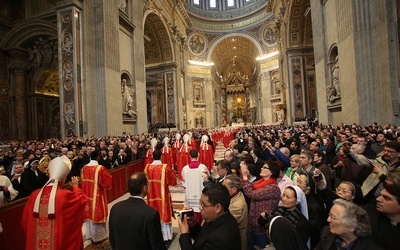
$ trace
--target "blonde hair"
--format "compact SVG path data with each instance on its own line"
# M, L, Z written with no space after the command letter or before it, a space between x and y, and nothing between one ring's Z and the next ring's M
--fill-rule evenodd
M300 155L296 154L294 156L293 154L290 158L290 160L293 160L297 163L301 162L300 161Z

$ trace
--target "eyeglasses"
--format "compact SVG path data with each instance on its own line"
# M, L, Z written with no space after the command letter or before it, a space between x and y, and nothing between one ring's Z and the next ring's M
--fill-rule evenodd
M205 204L200 200L199 207L200 210L204 210L203 209L214 205L211 204L207 205Z
M335 221L339 220L339 218L335 216L330 213L328 215L331 219Z
M269 169L269 167L265 166L263 166L262 169Z

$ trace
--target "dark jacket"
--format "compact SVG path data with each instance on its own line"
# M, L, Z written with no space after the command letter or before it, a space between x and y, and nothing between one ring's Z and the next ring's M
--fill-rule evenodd
M337 236L331 234L328 226L326 226L322 231L320 243L317 245L316 249L319 250L337 250L337 247L335 242ZM371 240L369 238L363 237L358 237L357 241L355 243L351 249L354 250L384 250L376 244Z
M365 208L368 214L371 223L372 233L370 237L373 241L384 249L388 250L392 250L399 249L400 243L400 224L392 225L389 219L385 215L381 213L376 210L376 204L368 204Z
M191 228L190 229L190 234L181 234L179 241L182 250L200 249L205 250L241 250L241 240L239 228L238 224L235 218L228 211L218 219L210 223L205 223L203 227L198 224ZM191 238L194 239L194 243L191 242Z
M130 197L129 199L120 202L114 205L111 209L109 219L109 238L111 246L113 250L140 249L152 250L157 249L165 249L162 234L159 214L157 210L147 205L143 199Z

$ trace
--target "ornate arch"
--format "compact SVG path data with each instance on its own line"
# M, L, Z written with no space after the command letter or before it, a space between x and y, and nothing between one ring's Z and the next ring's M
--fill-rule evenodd
M313 45L312 29L311 22L311 13L309 13L308 9L310 5L310 0L292 0L289 9L289 23L287 31L288 43L288 47L311 46Z
M6 34L0 43L0 48L6 50L10 48L19 48L26 49L22 47L24 43L32 38L40 36L45 37L45 36L50 37L57 37L57 29L56 25L50 22L42 20L37 19L35 20L26 20L22 22L17 25Z
M170 34L168 27L160 14L156 11L149 11L145 13L143 26L144 24L145 46L145 61L146 65L153 64L161 64L175 61L174 49L172 45Z
M206 61L210 61L213 51L218 44L220 42L227 38L236 36L240 36L248 39L253 42L258 51L260 56L264 54L264 50L262 46L259 41L259 38L253 35L249 34L245 32L234 32L236 33L231 33L224 35L220 36L214 40L210 42L209 48L207 52L206 53Z

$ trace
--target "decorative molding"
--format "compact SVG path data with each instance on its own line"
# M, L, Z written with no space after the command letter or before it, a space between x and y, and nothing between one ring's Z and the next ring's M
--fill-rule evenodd
M28 71L33 67L30 64L23 61L14 61L10 63L9 69L13 75L25 75L27 71Z

